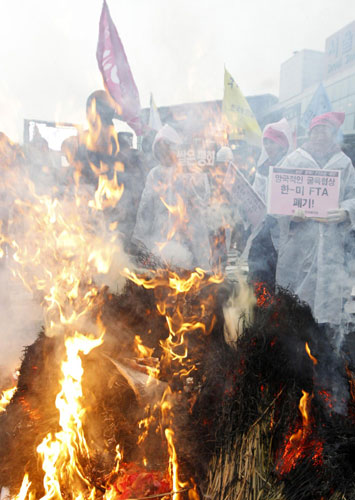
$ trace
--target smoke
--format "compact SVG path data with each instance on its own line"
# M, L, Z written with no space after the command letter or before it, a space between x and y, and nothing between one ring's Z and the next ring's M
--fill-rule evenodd
M114 293L120 293L125 283L121 270L131 266L130 260L125 253L118 230L110 229L110 220L106 219L104 211L89 207L89 201L94 192L84 186L75 195L73 186L66 186L67 180L51 167L56 176L46 175L49 167L44 163L38 162L38 171L32 163L29 168L24 155L20 155L16 145L7 144L10 152L18 154L5 156L0 188L0 214L2 222L1 232L2 248L4 255L1 262L0 277L2 285L0 295L0 324L2 339L0 362L3 374L10 373L18 367L23 347L32 344L43 325L48 336L63 334L66 328L94 334L100 334L96 321L90 312L100 291L108 286ZM118 205L115 210L119 213Z
M187 248L177 242L169 241L162 249L160 253L161 257L166 264L170 267L175 268L175 267L182 268L188 268L188 269L193 267L193 257Z
M322 338L317 339L316 343L319 354L318 364L315 368L315 383L326 391L323 395L323 403L331 416L332 412L346 416L348 412L348 403L350 396L348 378L344 368L349 362L353 366L353 352L346 352L347 348L344 344L347 334L351 335L348 328L345 329L344 325L335 326L324 325L321 329ZM324 394L329 395L324 399ZM319 335L319 331L315 333Z
M19 366L20 360L24 346L32 344L39 332L43 321L43 315L42 310L39 304L31 293L23 287L22 283L15 279L12 275L8 266L9 257L1 261L0 278L1 285L0 289L0 331L1 339L0 362L0 370L3 378L4 378L15 372Z
M241 275L238 275L238 285L224 307L223 311L225 322L224 333L225 341L230 345L235 346L239 338L243 333L245 325L247 325L251 323L253 319L253 309L256 303L256 299L252 289Z

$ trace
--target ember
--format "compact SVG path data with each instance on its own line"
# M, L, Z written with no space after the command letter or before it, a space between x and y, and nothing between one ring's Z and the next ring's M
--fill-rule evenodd
M311 459L315 465L320 466L323 464L322 456L323 450L323 444L319 441L315 440L312 434L312 422L310 416L310 407L313 396L310 397L308 393L302 390L303 395L300 401L299 407L302 417L302 425L297 431L290 436L285 445L284 453L277 460L276 470L281 476L289 474L291 470L297 466L298 461L303 459L306 457L311 457Z
M165 476L159 472L153 471L148 471L132 463L126 464L121 462L119 470L118 476L113 485L117 493L116 500L136 499L140 499L148 497L154 500L164 497L163 493L168 493L172 491L172 485L169 476ZM158 494L158 497L153 496Z

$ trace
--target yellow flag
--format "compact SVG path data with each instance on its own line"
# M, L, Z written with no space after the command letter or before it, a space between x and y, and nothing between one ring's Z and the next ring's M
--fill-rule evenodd
M240 89L229 72L225 68L224 83L224 94L222 106L222 112L227 123L228 132L230 140L243 140L252 145L260 147L262 133L257 121L246 99L243 95Z

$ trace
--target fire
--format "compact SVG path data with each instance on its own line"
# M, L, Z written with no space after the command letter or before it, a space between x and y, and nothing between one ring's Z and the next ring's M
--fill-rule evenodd
M302 390L303 395L300 400L299 409L302 416L302 426L293 434L291 436L285 448L281 461L281 466L279 472L283 474L290 472L302 455L303 451L303 446L310 430L309 427L309 405L313 395L310 399L308 393Z
M173 500L180 500L181 497L179 493L182 490L188 487L188 483L182 482L179 478L179 468L178 459L174 442L175 435L172 428L174 415L173 412L173 402L171 389L168 387L163 396L161 404L162 423L165 427L164 434L167 442L169 457L169 475L172 481L173 495Z
M173 486L173 490L174 494L172 495L173 500L178 500L182 497L178 492L187 486L187 483L180 482L178 475L178 463L177 456L174 444L174 432L170 429L165 429L165 436L167 440L168 444L169 456L169 472L172 479Z
M300 410L302 417L302 424L304 429L308 429L309 427L309 409L310 403L313 397L313 395L310 396L306 391L302 390L303 395L301 399L300 398L299 409Z
M106 92L105 96L101 96L93 97L87 111L88 131L85 137L86 146L89 151L99 151L108 155L111 155L115 152L119 151L119 146L117 136L113 124L105 125L103 124L102 117L99 108L99 99L107 110L114 105L110 99L108 94ZM105 165L102 163L100 173L105 173ZM91 168L95 169L95 165L91 164Z
M153 355L154 349L144 346L142 341L139 335L136 335L134 341L134 347L137 354L139 358L149 358Z
M171 496L171 485L169 479L164 474L157 472L151 472L144 469L133 463L122 463L120 471L112 489L104 495L105 500L119 500L134 499L138 498L143 499L148 498L152 500L159 500L157 499L168 500Z
M158 361L156 358L153 358L154 348L150 348L144 345L139 335L136 335L134 341L134 349L137 354L138 362L147 373L152 379L158 379L160 371ZM150 379L148 379L147 384L150 384Z
M99 175L99 182L97 190L96 189L94 200L89 201L89 207L94 208L97 210L104 210L105 208L112 207L116 206L122 196L124 189L123 184L119 185L117 178L117 172L115 172L112 180L109 180L106 175Z
M178 194L176 195L177 201L176 205L168 205L162 197L160 198L162 202L168 210L172 217L174 221L166 239L169 241L172 239L179 230L186 232L186 227L189 220L186 209L186 206L181 196Z
M6 408L7 407L16 391L17 387L18 386L15 386L13 387L3 391L0 398L0 413L4 412Z
M334 405L333 402L332 396L328 391L324 390L319 390L318 393L320 395L324 402L330 410L332 410Z
M197 369L190 356L189 339L192 335L209 335L213 327L215 318L206 316L206 312L211 306L215 296L209 291L209 287L223 282L223 276L217 274L206 278L206 273L198 267L192 272L183 277L171 270L152 272L151 278L139 277L133 272L126 268L123 275L139 286L155 290L157 299L156 306L158 311L165 319L169 333L168 337L160 342L163 352L162 363L172 367L174 373L178 374L181 380L186 380ZM174 441L175 437L173 428L174 424L174 394L169 385L160 403L162 424L169 452L169 474L172 481L175 500L180 498L179 492L183 489L189 489L188 483L180 480L179 475L178 458ZM198 293L203 294L204 299L198 300L197 306L186 309L186 302L190 293L194 296ZM153 420L152 414L141 421L140 425L144 430L139 439L140 443L144 440L149 426ZM151 355L151 352L143 349L139 340L136 338L136 349L139 349L141 356ZM194 489L190 489L192 498L198 498L198 494Z
M135 478L144 483L150 466L145 459L146 470L136 469L123 462L124 451L117 442L115 466L111 473L121 479L108 486L104 495L91 484L85 466L90 460L92 451L84 433L86 410L83 399L83 373L82 358L102 344L105 331L98 312L102 288L98 284L98 275L109 273L115 252L121 248L112 234L118 224L107 224L103 212L118 205L125 189L118 182L118 172L123 171L123 165L117 160L118 142L112 126L105 124L97 110L97 100L93 99L88 110L89 131L79 135L78 145L85 145L89 152L100 152L108 160L90 161L90 168L98 178L98 186L95 194L76 191L74 200L38 194L33 183L24 176L22 180L22 193L18 193L18 179L10 187L14 199L12 216L6 234L0 235L0 241L11 248L11 268L13 275L21 279L27 289L39 295L43 311L46 335L63 340L60 389L55 401L59 416L56 432L49 432L36 449L43 472L44 500L60 500L69 496L76 499L119 498L126 480ZM191 350L193 336L209 336L214 326L216 318L208 313L215 298L215 286L224 280L222 275L206 276L206 272L199 268L182 276L170 270L159 270L149 279L139 277L127 268L121 274L138 285L155 290L157 312L165 318L168 336L159 344L163 353L161 363L180 377L182 387L188 376L192 381L197 364ZM150 480L160 482L160 494L167 493L175 500L180 500L180 491L190 489L190 498L198 499L195 486L181 480L174 428L174 402L177 394L168 386L162 399L155 407L146 409L147 417L139 422L142 430L139 443L143 442L155 413L159 413L163 441L170 457L162 477L150 472ZM141 338L136 334L134 345L137 365L157 381L161 370L159 362L153 358L154 350L143 345ZM188 224L187 210L182 197L177 193L175 206L161 199L174 222L166 239L171 239ZM34 479L25 474L18 499L32 499L37 494L33 485ZM200 296L199 300L188 302L189 295ZM82 172L77 168L77 181ZM34 414L33 418L40 419L42 415ZM29 404L23 399L24 406Z
M214 299L212 295L208 295L206 301L198 304L196 310L192 312L189 318L183 310L186 296L190 292L196 293L200 290L208 287L209 285L223 282L223 276L213 276L206 279L205 272L201 269L197 268L186 278L179 277L175 272L171 271L167 273L158 273L151 279L142 279L126 268L124 271L124 275L139 286L143 286L148 289L157 289L162 286L166 292L162 298L158 299L156 306L159 313L165 317L169 332L169 336L165 341L161 341L161 346L164 350L167 358L171 361L177 361L182 365L181 368L186 369L190 372L193 367L184 364L188 356L188 348L184 337L194 331L199 331L206 335L210 333L214 324L215 318L211 318L208 325L200 320L205 317L206 305L211 304Z
M25 500L27 497L29 489L31 485L31 483L29 480L28 474L26 473L23 480L20 491L19 492L14 498L14 500ZM31 500L35 498L35 496L34 495L30 493L29 498L29 500Z
M141 420L138 424L139 428L143 430L139 436L138 437L137 444L142 444L145 440L148 434L148 431L151 424L155 421L155 417L153 413L147 417ZM150 405L148 405L145 409L145 413L150 413ZM143 459L144 463L145 459Z
M28 181L28 199L16 199L14 216L9 223L9 231L11 235L8 240L13 252L13 261L11 265L13 274L21 279L25 286L31 291L38 290L41 294L47 335L53 336L62 332L64 326L82 323L92 307L99 293L99 288L93 285L93 277L108 272L114 255L118 248L116 243L109 241L110 236L103 226L104 221L98 216L99 212L91 214L91 221L81 209L66 200L61 201L45 196L36 195L33 185ZM94 223L102 232L103 238L97 236L97 231L93 231Z
M95 492L86 475L81 462L90 460L90 451L85 438L83 427L86 411L82 401L82 382L83 370L81 357L102 344L105 331L99 315L101 287L94 283L99 274L108 274L115 253L120 251L120 246L107 228L102 212L103 208L115 206L122 196L123 186L118 185L116 174L110 182L105 176L100 176L98 189L93 200L88 199L88 193L76 193L76 198L54 198L48 195L38 195L34 185L27 177L24 169L19 190L19 178L9 177L8 189L13 199L13 208L6 232L0 236L0 242L9 245L11 252L8 261L13 275L21 280L27 289L39 296L42 303L46 335L63 338L62 379L60 383L60 391L56 398L56 406L59 412L58 432L48 434L38 446L37 451L44 475L44 499L62 499L69 491L76 499L94 497ZM25 475L21 489L16 498L23 500L35 496L30 476ZM16 388L3 393L0 405L0 411L4 411ZM19 402L34 420L42 416L32 410L25 398L19 398ZM107 154L113 151L111 137L107 144ZM92 144L98 137L93 137L93 128L91 134ZM121 167L117 163L116 171Z
M280 456L276 467L277 471L280 475L286 475L295 467L300 460L306 456L311 456L314 465L320 465L322 462L323 444L315 438L312 438L312 424L310 416L310 406L313 396L302 389L303 394L299 403L299 408L302 418L302 424L297 431L292 434L286 442L282 456Z
M37 195L33 185L26 181L27 197L16 199L14 217L10 222L10 235L7 239L12 249L12 271L30 291L40 291L47 336L63 336L65 353L61 368L60 391L56 399L56 406L59 412L58 431L47 435L36 448L43 471L44 499L61 499L70 491L73 499L95 498L99 494L88 478L83 464L90 462L90 449L85 437L83 427L86 411L82 401L82 382L83 370L81 358L103 342L104 329L99 319L96 323L92 314L99 301L101 290L94 282L95 275L108 273L116 246L110 236L105 240L92 231L93 222L101 224L100 214L110 196L107 191L86 204L88 212L84 211L85 201L74 203ZM179 363L182 377L186 379L196 368L190 360L186 339L196 331L208 336L215 322L211 317L208 324L202 321L209 303L215 298L208 288L224 280L220 275L207 278L203 269L197 269L183 278L173 272L158 273L152 280L143 280L127 269L123 274L141 286L161 289L163 293L157 303L157 309L166 319L170 337L161 343L167 363ZM163 401L161 410L167 449L170 456L168 470L171 480L174 499L179 500L179 490L188 486L179 479L178 460L174 441L173 420L173 405L165 406ZM143 364L150 377L159 377L159 366L154 363L153 350L144 346L140 336L135 337L135 346L138 362ZM184 309L186 295L201 290L206 292L204 302L199 304L188 315ZM30 499L35 495L31 479L26 475L17 498ZM120 467L124 453L119 449L114 470L115 474L124 474ZM141 422L143 440L153 418L148 418ZM113 488L107 487L107 498L114 498ZM16 231L16 225L20 221L25 230L20 232ZM33 418L40 419L41 415L33 414Z
M91 100L87 110L87 114L88 130L79 135L79 143L84 145L89 153L88 158L91 170L98 179L99 183L94 200L90 201L90 206L94 207L99 210L109 207L115 206L121 197L123 192L123 185L118 185L117 172L124 172L124 165L117 158L117 154L119 150L118 138L112 122L116 105L107 93L101 91L91 95ZM78 181L80 177L83 166L81 166L78 172Z
M90 485L80 464L80 457L89 458L89 450L83 433L82 422L86 410L81 406L82 390L81 382L83 370L79 353L86 355L94 348L102 344L102 336L98 338L91 338L76 332L74 336L68 337L65 342L67 359L62 364L63 379L61 383L62 388L56 399L56 406L60 412L59 424L62 430L54 435L48 434L37 449L42 461L42 465L44 472L44 480L45 498L62 498L62 485L71 486L74 498L81 496L83 491L83 482L88 488Z
M261 282L257 282L254 286L255 294L257 299L257 303L258 307L267 307L274 302L274 299L272 294L269 290L265 283Z
M308 342L306 342L305 347L306 351L308 355L312 361L314 365L317 365L318 361L312 354L308 344Z
M21 160L23 159L24 155L19 145L13 142L2 132L0 132L0 164L4 167L12 167L17 164Z
M41 418L38 410L37 409L33 409L27 400L22 396L19 398L19 402L24 411L26 412L31 420L40 420L40 418Z

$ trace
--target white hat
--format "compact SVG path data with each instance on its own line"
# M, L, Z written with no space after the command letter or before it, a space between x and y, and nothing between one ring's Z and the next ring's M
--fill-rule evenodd
M181 139L177 132L169 125L165 124L158 132L155 137L152 147L153 152L154 148L158 141L163 140L175 144L181 144Z
M267 129L270 127L273 129L283 133L286 137L289 143L289 147L287 153L288 155L293 149L293 140L292 131L290 125L286 119L283 118L279 121L274 123L270 123L265 126L263 131L263 135L262 140L264 137L264 135ZM261 165L267 160L268 156L266 152L263 140L262 141L262 148L260 156L257 163L257 167Z
M221 147L218 151L216 157L216 162L219 163L223 163L228 162L233 160L233 154L232 150L228 147Z

